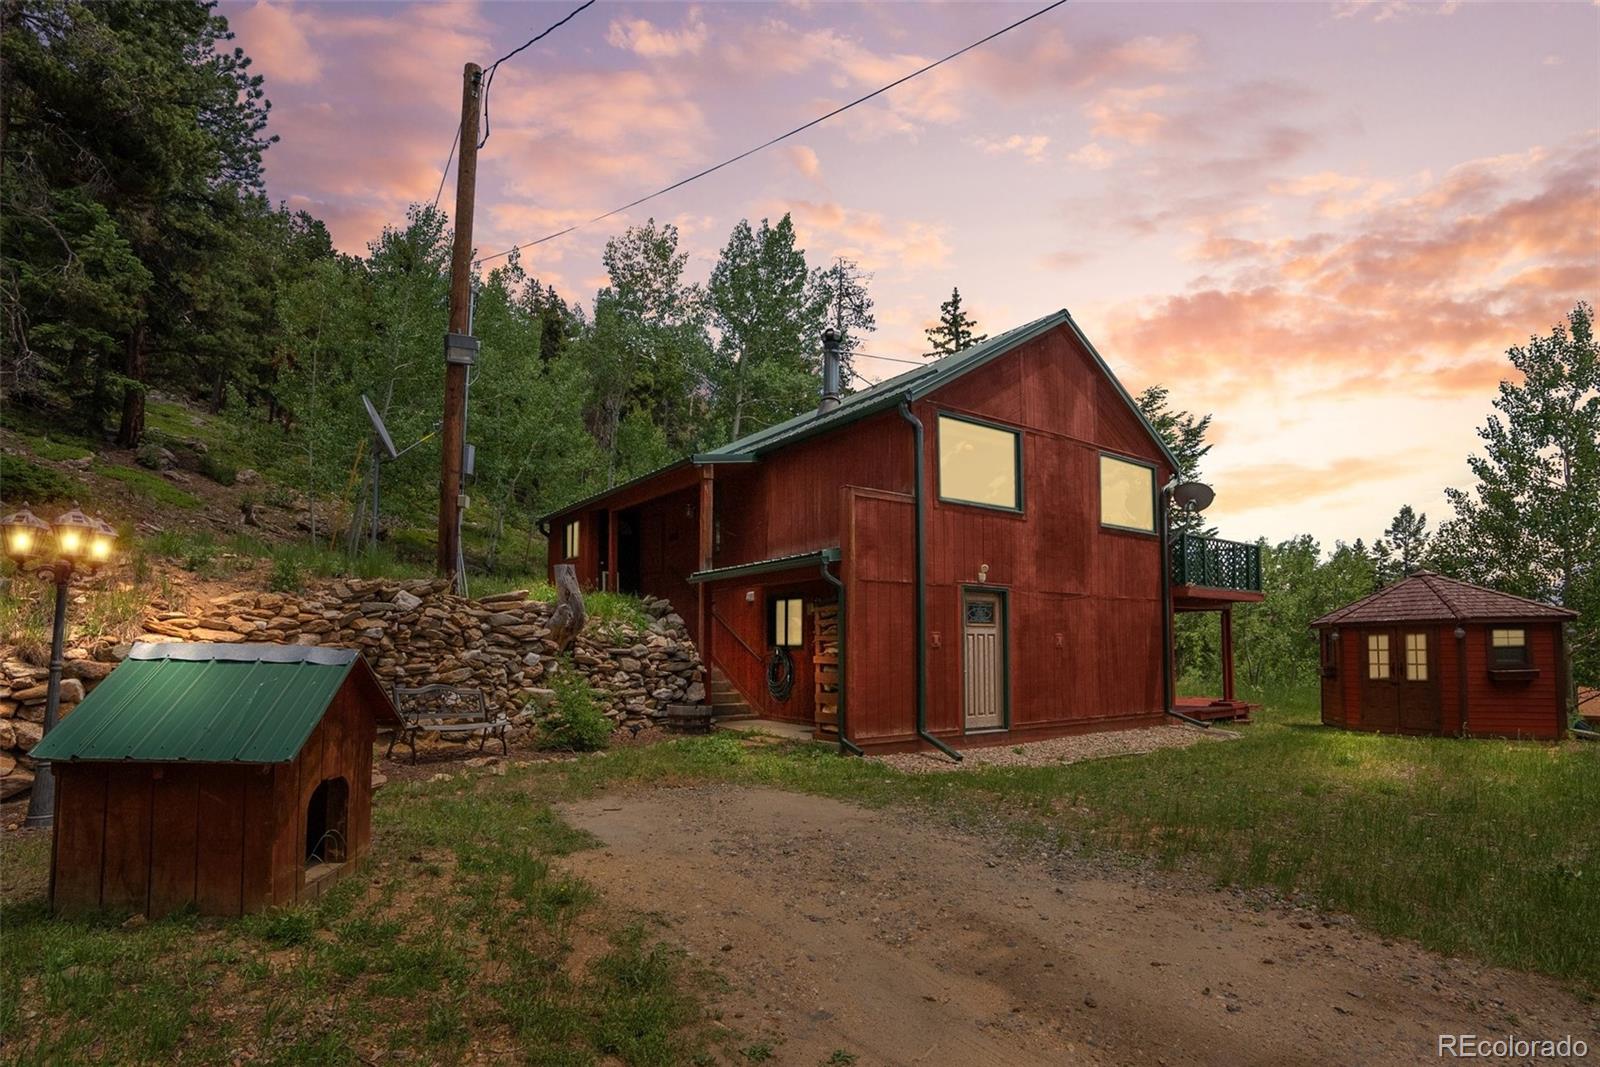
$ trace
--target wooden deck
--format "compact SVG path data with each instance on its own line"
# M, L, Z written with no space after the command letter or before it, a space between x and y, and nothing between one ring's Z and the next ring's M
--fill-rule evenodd
M1238 700L1206 697L1180 697L1174 701L1175 710L1191 718L1209 722L1249 722L1252 711L1259 710L1260 705Z

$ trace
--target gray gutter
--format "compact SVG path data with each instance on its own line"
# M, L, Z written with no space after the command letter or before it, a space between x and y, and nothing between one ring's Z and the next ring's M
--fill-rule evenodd
M928 679L926 643L926 591L924 490L926 461L924 443L924 425L911 409L912 394L908 391L899 403L899 415L913 427L915 446L914 478L915 538L914 564L916 575L914 586L916 661L916 709L915 722L917 735L960 763L962 754L931 734L926 727L926 714Z

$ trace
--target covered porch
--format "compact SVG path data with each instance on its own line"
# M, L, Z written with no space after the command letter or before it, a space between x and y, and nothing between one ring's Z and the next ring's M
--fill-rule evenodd
M1256 544L1224 540L1183 532L1171 542L1170 570L1173 613L1216 612L1219 616L1220 642L1220 695L1175 697L1174 708L1186 716L1203 721L1249 721L1250 714L1260 706L1238 699L1235 681L1233 627L1233 607L1238 604L1263 601L1260 549Z

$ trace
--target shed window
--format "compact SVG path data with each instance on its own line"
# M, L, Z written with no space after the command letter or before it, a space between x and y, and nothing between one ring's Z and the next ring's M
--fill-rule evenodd
M580 520L573 520L566 525L564 533L564 558L569 560L577 558L579 554L580 538Z
M1102 454L1100 458L1100 505L1102 525L1151 533L1155 532L1155 509L1154 470L1148 466L1109 455Z
M939 497L944 500L1019 511L1022 507L1020 477L1022 457L1020 433L1010 429L941 414L938 419Z
M1490 641L1489 658L1491 668L1522 668L1530 665L1530 659L1525 628L1495 628L1490 630Z
M1406 665L1406 680L1411 681L1428 681L1428 653L1426 633L1408 633L1405 637Z
M803 642L803 602L801 598L781 598L773 600L772 619L772 644L777 647L800 647Z
M1384 680L1390 678L1390 650L1388 634L1369 634L1367 638L1368 678Z

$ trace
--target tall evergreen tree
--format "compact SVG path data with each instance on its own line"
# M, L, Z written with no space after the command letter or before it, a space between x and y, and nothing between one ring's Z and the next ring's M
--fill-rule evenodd
M1455 515L1439 530L1435 553L1441 569L1522 595L1553 600L1581 613L1573 652L1575 677L1584 684L1600 684L1600 348L1594 338L1591 306L1581 302L1548 334L1506 352L1518 379L1501 381L1493 413L1479 432L1484 452L1468 458L1476 484L1446 491Z
M79 420L96 429L121 397L120 440L135 444L143 431L144 391L154 378L216 393L247 359L263 358L260 327L266 302L259 273L249 271L251 237L267 214L260 199L269 102L242 49L225 47L232 35L212 4L186 0L157 4L83 4L57 0L8 2L0 53L4 73L3 284L0 288L13 373L6 384L39 400L68 407Z
M875 331L874 302L866 287L872 279L871 273L864 272L855 261L839 256L833 265L820 273L818 280L827 303L827 321L840 338L839 348L841 369L841 382L847 392L854 377L854 356L860 350L866 335Z
M1178 476L1180 481L1200 481L1200 463L1213 447L1205 439L1212 421L1212 415L1197 416L1186 410L1177 410L1170 407L1168 387L1152 384L1135 397L1136 405L1179 462ZM1173 510L1170 522L1174 531L1196 533L1211 537L1216 531L1205 522L1204 514Z
M1417 513L1410 505L1403 505L1373 547L1376 566L1375 580L1378 587L1407 576L1422 566L1431 538L1427 525L1426 513Z
M958 288L953 288L950 299L941 304L938 325L924 330L930 346L929 356L935 358L953 354L987 339L987 335L976 333L976 321L966 314Z

